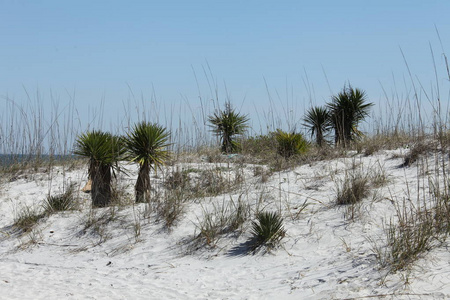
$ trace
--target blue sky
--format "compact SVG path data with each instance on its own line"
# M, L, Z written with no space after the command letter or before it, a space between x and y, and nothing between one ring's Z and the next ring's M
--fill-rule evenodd
M252 114L255 128L265 121L255 121L255 111L260 119L272 108L284 119L283 111L293 111L292 122L298 122L307 107L324 104L348 82L366 91L370 100L377 104L376 110L386 110L386 99L383 90L391 97L398 92L400 99L411 93L411 82L401 51L406 58L413 77L426 88L440 84L442 89L448 86L443 55L450 47L450 1L397 0L392 1L158 1L22 1L0 1L0 96L8 98L19 104L28 102L24 89L32 95L40 94L40 102L45 106L58 101L61 107L73 97L83 125L93 121L92 111L98 109L103 100L106 123L112 123L124 114L124 103L145 102L150 108L153 100L159 108L168 106L170 111L178 110L180 114L198 112L201 108L200 97L209 110L209 100L216 97L210 86L217 85L220 103L228 98L245 113ZM433 51L438 70L438 80L435 76L431 52ZM191 111L179 107L187 105ZM436 28L440 34L442 45L439 40ZM92 115L86 118L86 110Z

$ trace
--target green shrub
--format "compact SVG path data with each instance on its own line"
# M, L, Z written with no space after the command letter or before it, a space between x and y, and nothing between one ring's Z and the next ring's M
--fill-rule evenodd
M261 159L272 158L276 155L277 143L275 138L274 133L272 133L265 135L258 135L253 137L249 137L243 140L241 144L242 146L242 153Z
M277 143L277 151L283 158L287 159L294 155L305 154L308 150L309 144L300 133L294 133L296 132L289 133L278 130L275 136Z
M93 207L103 207L108 206L111 202L111 185L114 172L119 170L117 162L121 159L125 151L123 139L119 137L106 132L98 131L88 131L79 135L76 140L74 154L84 157L89 159L88 174L90 180L92 180L92 185L91 194Z
M319 107L315 106L317 107L312 107L307 111L305 116L303 120L304 120L304 124L307 128L310 133L311 133L311 137L316 136L316 142L317 146L321 147L326 144L325 134L331 129L331 125L330 114L326 107Z
M283 221L282 217L276 212L260 212L257 216L256 221L252 221L253 248L254 250L262 246L266 246L269 250L275 247L285 235L285 229L284 231Z

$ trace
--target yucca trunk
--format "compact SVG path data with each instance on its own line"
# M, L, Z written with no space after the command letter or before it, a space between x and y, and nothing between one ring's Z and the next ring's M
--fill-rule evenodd
M338 127L336 131L336 144L338 144L345 148L347 147L352 140L352 126L351 122L343 120L339 122L338 123Z
M322 130L319 127L316 132L316 144L320 147L322 147L324 142L324 139Z
M232 140L231 136L229 136L225 135L223 139L222 149L222 153L223 152L228 154L233 152L233 147Z
M111 179L112 179L110 166L96 163L98 164L91 164L90 169L90 176L92 180L92 191L91 189L92 203L93 207L104 207L109 205L111 201L112 192L111 191Z
M150 163L146 162L140 166L138 177L136 182L135 189L136 202L149 202L150 200Z
M350 122L348 122L345 118L344 112L342 111L337 114L334 118L335 118L334 124L335 134L335 144L344 147L346 147L347 142L351 140L351 131L349 133L348 127L350 123L350 130L351 130L351 126Z

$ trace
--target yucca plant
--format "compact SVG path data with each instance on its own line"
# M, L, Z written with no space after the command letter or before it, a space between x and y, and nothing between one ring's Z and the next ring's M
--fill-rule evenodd
M235 135L242 135L245 131L248 126L247 124L249 120L248 116L236 112L232 107L230 102L225 102L225 109L216 111L211 117L210 115L208 119L211 128L215 135L219 136L222 144L221 150L225 153L232 153L236 152L239 148L239 143L235 139Z
M305 125L310 133L311 133L311 137L315 136L316 144L320 147L322 147L326 141L325 140L325 136L331 127L329 111L325 107L321 107L315 106L317 107L312 107L307 111L305 116L303 120Z
M303 137L300 133L294 133L296 132L288 133L281 130L278 130L275 136L277 141L278 145L277 149L278 153L286 159L294 155L303 154L307 152L309 144Z
M252 221L252 232L254 243L252 248L256 249L264 245L270 249L275 247L285 235L285 232L283 224L283 218L276 212L260 212L257 216L256 221Z
M104 207L111 203L111 185L112 175L116 169L118 171L118 162L124 153L124 148L121 138L102 131L89 131L82 134L76 139L74 154L89 158L88 176L92 183L91 198L92 196L92 205L95 207Z
M135 187L136 202L146 202L150 201L150 172L152 168L156 171L171 156L168 150L170 134L165 128L157 124L148 123L144 121L135 125L131 132L128 133L125 139L126 152L126 159L131 162L139 163L139 172Z
M369 114L370 109L373 105L373 103L367 103L367 97L365 92L359 89L350 87L345 87L338 95L333 96L331 102L327 104L330 115L330 119L331 125L335 132L335 143L347 146L349 142L362 135L358 128L359 123L365 119Z

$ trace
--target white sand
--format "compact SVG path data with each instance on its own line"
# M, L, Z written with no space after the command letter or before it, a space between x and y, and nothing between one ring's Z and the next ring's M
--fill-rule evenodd
M301 166L289 171L274 173L265 184L253 175L253 166L247 164L244 174L245 178L243 186L232 194L195 200L187 203L186 212L172 230L168 230L152 215L150 220L138 219L145 209L143 204L121 208L116 211L117 218L106 225L101 236L89 230L83 231L90 209L55 214L42 220L30 234L20 235L11 231L15 216L26 205L39 207L47 195L61 193L64 182L75 182L80 190L86 182L86 169L63 172L60 166L49 173L38 174L2 184L0 190L0 299L343 299L347 298L372 299L388 295L383 299L450 299L450 254L445 244L423 255L410 270L386 275L386 269L381 268L372 249L371 239L384 246L384 229L391 218L395 216L394 203L403 201L406 197L428 201L430 196L426 188L424 193L418 187L428 187L430 177L434 178L434 156L430 155L424 163L419 162L407 168L399 168L403 158L391 158L408 150L381 151L374 156L366 157L350 153L348 157ZM214 248L190 249L190 241L198 231L196 225L203 216L203 211L239 197L251 204L253 214L261 198L260 208L282 211L287 234L280 247L269 254L245 252L245 243L250 237L250 222L246 223L244 233L237 237L230 235L223 236ZM382 170L390 177L388 184L380 188L373 188L371 195L364 200L357 218L353 222L343 217L347 209L333 205L337 184L356 164L356 169L368 173ZM132 198L136 167L129 167L132 177L122 177ZM218 164L179 164L178 168L216 168ZM141 233L136 239L133 227L138 222L141 226ZM306 199L309 206L296 217L299 208ZM87 207L89 195L79 192ZM154 186L161 185L161 179L152 177ZM110 209L95 209L97 214L108 213Z

